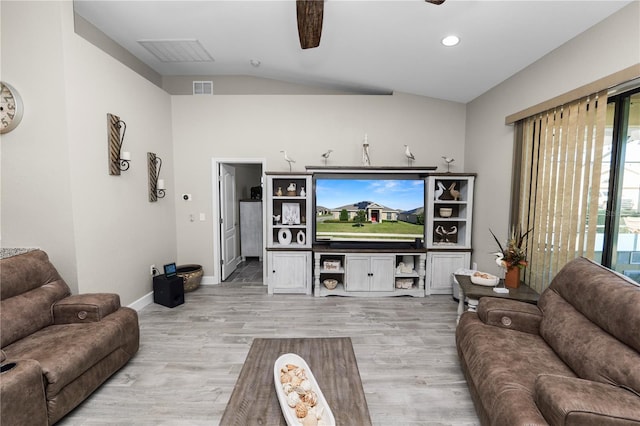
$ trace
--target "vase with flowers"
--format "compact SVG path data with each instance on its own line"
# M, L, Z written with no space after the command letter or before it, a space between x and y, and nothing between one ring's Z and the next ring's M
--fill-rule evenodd
M505 277L505 286L509 288L518 288L520 283L520 270L527 266L525 241L528 235L532 230L531 229L523 233L522 229L519 225L516 227L512 227L510 235L505 246L503 246L495 235L490 229L490 231L498 246L499 251L495 253L496 257L496 263L506 270Z

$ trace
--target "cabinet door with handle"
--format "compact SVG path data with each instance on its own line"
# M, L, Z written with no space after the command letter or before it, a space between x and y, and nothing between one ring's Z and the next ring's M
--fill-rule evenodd
M468 269L470 265L471 255L469 252L432 252L427 254L427 270L428 294L452 294L453 290L453 275L459 268Z
M346 257L345 266L345 270L346 274L345 279L345 287L346 291L369 291L370 283L370 256L350 255Z
M270 251L268 254L268 290L269 294L278 293L302 293L311 294L311 253L304 251Z
M345 287L346 291L393 291L394 287L394 273L395 259L393 255L348 255L346 258L346 266Z
M394 256L371 256L370 262L371 278L369 291L394 291L394 278L395 260Z

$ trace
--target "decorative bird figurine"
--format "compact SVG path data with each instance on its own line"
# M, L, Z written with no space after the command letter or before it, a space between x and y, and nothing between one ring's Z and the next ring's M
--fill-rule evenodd
M411 152L408 145L404 145L405 147L405 156L407 157L408 165L409 167L410 165L412 163L410 162L415 160L415 158L413 154Z
M449 240L449 236L455 236L457 233L457 227L455 226L451 226L451 227L446 233L446 237L445 241L447 242L451 242Z
M295 163L295 160L289 157L286 151L286 150L279 151L284 154L284 158L289 164L290 173L292 170L292 163Z
M325 166L327 163L327 161L330 155L333 151L334 150L330 149L329 150L322 154L322 156L324 160Z
M366 133L365 134L363 143L362 158L362 162L363 166L367 167L371 165L370 159L369 148L368 137Z
M440 238L439 242L444 243L449 243L449 236L454 236L457 232L457 227L455 226L451 226L449 230L446 230L442 225L438 225L435 230L436 236L437 234Z
M457 232L457 227L455 226L451 226L449 230L446 230L442 225L438 225L435 230L435 233L440 237L440 241L438 242L448 243L450 242L449 237L455 235Z
M496 260L496 264L502 268L506 267L505 266L505 263L503 259L504 258L504 254L501 252L495 252L497 253L493 253L496 257L495 262Z
M456 182L452 183L448 189L450 194L453 199L453 200L458 201L460 197L460 191L456 190L455 188Z
M450 173L450 164L456 160L450 157L442 156L442 157L447 164L447 173Z
M445 190L445 188L442 182L437 181L436 184L438 188L435 191L435 200L439 200L440 198L443 194Z

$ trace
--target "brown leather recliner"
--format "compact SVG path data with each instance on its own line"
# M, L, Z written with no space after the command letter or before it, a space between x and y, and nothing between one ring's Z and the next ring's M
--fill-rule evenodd
M625 277L584 258L578 258L568 263L557 275L541 296L537 306L511 300L492 298L480 298L477 312L463 313L456 331L456 340L459 357L482 425L616 425L640 425L640 287Z
M128 362L139 348L139 330L137 312L121 305L118 294L96 294L70 295L70 289L50 262L45 252L37 250L0 260L0 339L2 351L0 355L3 371L0 375L0 425L51 425L58 421L91 394L108 378Z

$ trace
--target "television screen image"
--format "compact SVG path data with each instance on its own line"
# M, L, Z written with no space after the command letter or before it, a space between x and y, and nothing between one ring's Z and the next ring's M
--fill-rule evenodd
M335 241L369 243L375 242L400 243L413 242L424 237L425 191L424 179L399 179L351 177L347 178L333 177L324 178L318 177L315 181L315 204L316 208L315 225L315 233L316 243Z

